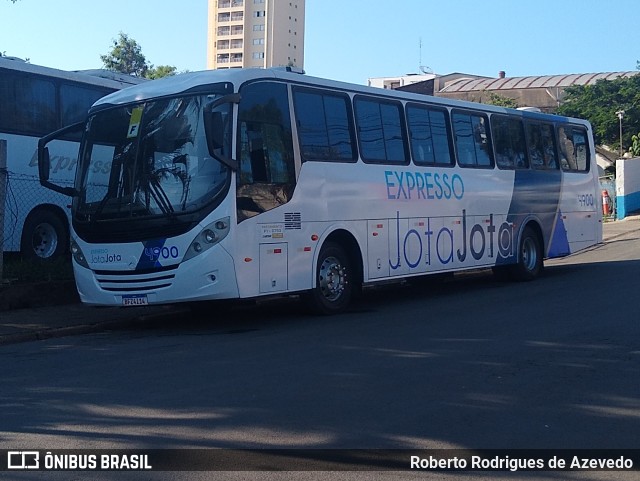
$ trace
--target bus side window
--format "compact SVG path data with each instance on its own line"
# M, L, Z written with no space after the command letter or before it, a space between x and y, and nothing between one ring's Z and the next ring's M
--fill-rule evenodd
M577 170L584 172L589 171L589 154L587 138L586 132L580 129L574 128L573 131L573 139Z
M559 165L557 159L557 152L555 138L552 125L546 124L542 126L542 141L544 152L544 157L545 165L550 169L558 169Z
M92 105L95 101L111 92L111 90L92 88L66 84L60 84L60 106L61 124L63 127L86 119L88 112L87 105ZM78 135L76 140L80 140Z
M539 170L556 170L558 166L556 155L555 143L552 126L548 124L528 123L526 129L529 152L532 168Z
M295 88L293 94L302 161L331 161L352 162L357 160L350 100L348 96L332 92L299 88Z
M407 115L409 130L409 136L415 165L431 165L448 166L453 165L453 159L450 147L450 135L447 126L448 122L446 110L427 108L415 105L412 105L407 108Z
M16 132L23 134L46 134L58 128L58 124L56 116L56 89L54 83L38 78L8 74L0 77L0 103L3 112L0 116L0 127L3 131Z
M454 112L452 117L454 136L456 149L460 166L465 167L476 167L493 168L493 161L487 129L487 120L485 115L472 113L460 112Z
M245 86L241 91L242 99L239 105L239 141L238 145L240 166L237 178L238 213L240 221L284 204L290 200L295 184L295 171L290 113L289 108L288 91L285 84L274 82L257 82Z
M522 122L517 118L497 115L493 115L491 121L493 140L495 151L496 163L500 169L528 168L529 165Z
M575 126L563 125L558 128L558 134L561 166L563 170L583 172L588 172L590 161L587 132L583 128Z
M355 104L356 122L360 151L363 160L373 162L380 162L407 165L409 158L405 132L405 128L402 118L402 105L395 102L383 101L366 97L356 97Z

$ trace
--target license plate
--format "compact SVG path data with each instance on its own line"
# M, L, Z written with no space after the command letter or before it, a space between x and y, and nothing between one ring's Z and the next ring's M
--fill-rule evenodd
M149 304L147 294L141 295L123 295L122 300L122 306L145 306Z

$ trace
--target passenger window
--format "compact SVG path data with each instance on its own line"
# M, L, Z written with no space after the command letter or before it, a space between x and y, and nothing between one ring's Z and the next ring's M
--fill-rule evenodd
M64 84L60 86L60 98L62 126L66 126L78 122L85 120L87 118L88 110L93 104L97 100L111 92L111 90L101 90L71 85Z
M587 140L586 132L577 129L573 129L573 135L575 154L577 166L577 170L584 172L588 171L589 169L588 141Z
M350 108L350 99L346 96L305 89L295 89L294 94L294 101L302 161L353 161L357 159Z
M450 137L448 127L448 116L446 110L428 108L414 105L407 108L407 115L410 141L414 163L418 165L431 165L448 166L453 165L453 159L450 147Z
M247 85L241 91L242 100L239 105L238 121L239 125L239 152L240 168L238 174L237 202L239 221L243 220L287 203L291 198L295 184L295 172L291 125L287 88L284 84L273 82L260 82Z
M589 171L590 158L587 133L583 128L564 125L558 128L558 133L560 156L560 163L563 170L585 172Z
M45 134L54 130L58 127L56 103L56 90L53 83L42 79L9 74L0 76L0 104L2 108L2 115L0 115L0 128L7 131L29 134Z
M502 169L521 169L528 168L529 163L526 152L526 148L523 125L521 120L516 118L505 116L493 115L491 119L493 141L495 152L495 157L497 166Z
M401 105L394 102L384 102L366 98L356 98L355 104L356 120L361 157L366 161L379 162L386 162L405 165L408 161L408 153L402 120Z
M453 112L453 127L456 151L458 159L459 165L463 167L472 167L493 168L493 161L487 129L488 122L486 116L481 114L461 112Z
M527 141L529 148L529 155L532 167L538 170L554 170L558 169L558 163L556 157L556 152L555 141L553 133L553 127L549 124L527 123L526 129Z

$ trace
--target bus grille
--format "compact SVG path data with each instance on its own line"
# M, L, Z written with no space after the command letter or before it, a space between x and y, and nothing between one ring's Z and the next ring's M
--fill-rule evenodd
M143 271L95 271L96 279L102 289L111 292L136 292L141 293L155 290L170 287L175 277L175 271L179 265L148 269Z

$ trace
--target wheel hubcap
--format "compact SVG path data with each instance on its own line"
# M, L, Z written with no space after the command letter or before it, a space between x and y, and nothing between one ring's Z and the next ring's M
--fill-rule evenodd
M32 237L32 246L36 255L42 258L47 258L53 255L57 247L58 242L56 232L52 225L46 223L42 223L37 226Z
M527 271L532 271L535 269L537 262L537 251L535 243L532 238L527 238L523 240L522 253L522 262Z
M322 263L319 270L319 286L323 296L330 301L336 301L342 294L346 285L346 273L344 268L339 261L339 260L334 257L327 257Z

